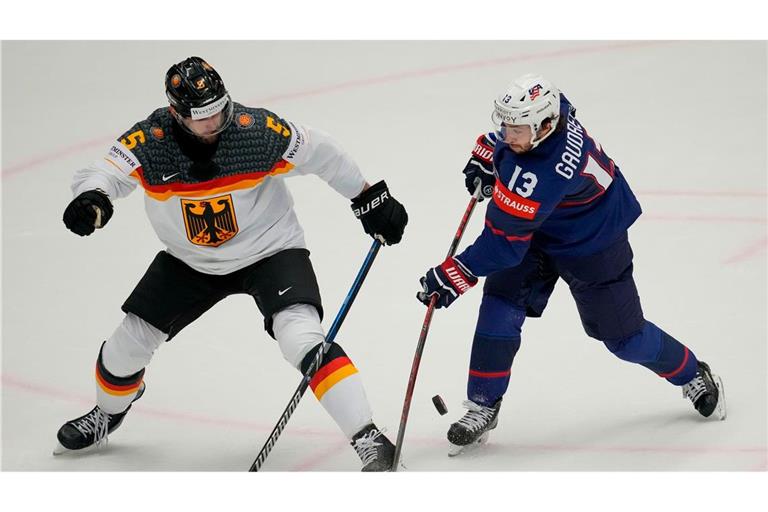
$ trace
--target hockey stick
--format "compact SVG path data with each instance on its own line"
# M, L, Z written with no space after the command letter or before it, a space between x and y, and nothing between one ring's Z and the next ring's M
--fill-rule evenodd
M288 404L264 445L248 471L254 472L258 471L265 461L305 392L311 380L320 367L324 355L330 347L337 333L360 289L382 244L377 238L373 243L358 274L341 307L321 347L317 352L313 361L303 376L301 382L291 398Z
M402 449L403 441L413 393L421 359L437 299L437 295L433 295L431 299L425 316L413 361L406 392L398 433L395 449L394 459L391 471L397 471ZM462 219L449 249L447 257L451 257L455 254L468 222L478 200L482 186L478 185L465 211Z

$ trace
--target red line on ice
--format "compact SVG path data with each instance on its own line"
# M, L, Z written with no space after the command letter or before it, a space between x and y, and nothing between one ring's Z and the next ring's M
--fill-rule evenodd
M580 48L537 53L533 53L464 63L409 71L343 82L301 91L270 96L245 102L260 105L283 100L325 94L350 89L400 81L409 79L506 64L513 62L553 58L583 54L606 52L629 48L635 48L663 44L668 44L663 42L642 41L613 44L590 46ZM12 176L50 161L77 153L101 145L105 146L115 139L111 137L101 137L49 152L15 164L2 169L2 179Z
M293 467L290 471L306 471L315 467L345 449L353 450L348 440L344 439L322 450L318 450L301 462ZM339 433L340 437L343 434Z
M229 419L190 413L172 411L166 408L154 408L145 406L138 402L131 409L136 414L157 418L192 423L220 426L245 430L254 430L266 432L270 432L274 426L252 421ZM89 398L79 395L65 392L53 387L27 382L22 379L4 373L0 378L3 386L13 388L42 396L56 398L69 402L73 402L91 407L95 404L95 397ZM297 433L304 435L326 437L336 437L340 435L338 431L334 431L318 429L298 428L292 429ZM68 418L62 418L63 422Z
M765 237L757 242L748 246L741 251L722 261L725 264L732 264L741 262L759 254L766 252L766 248L768 247L768 237Z
M538 444L524 445L504 443L504 448L513 450L578 452L659 453L720 453L724 454L755 453L765 456L768 449L766 446L738 446L730 447L708 446L598 446L555 444ZM149 408L137 403L134 408L136 414L193 423L200 423L242 429L269 432L273 426L249 421L223 419L214 417ZM52 397L78 403L93 405L93 400L75 394L63 392L55 388L28 382L14 376L3 374L0 378L3 386L47 397ZM318 452L297 465L295 469L308 469L315 466L321 462L321 458L339 452L349 444L344 440L335 443L323 452ZM338 439L341 434L336 430L309 429L300 427L292 427L292 434L308 435ZM446 444L445 438L431 436L409 436L409 443L438 447ZM8 404L6 400L5 404L6 414L8 411Z

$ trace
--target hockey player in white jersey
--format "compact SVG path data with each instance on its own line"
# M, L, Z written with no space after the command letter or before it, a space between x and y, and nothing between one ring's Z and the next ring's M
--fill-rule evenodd
M232 101L218 73L203 58L190 57L168 69L165 85L170 106L159 108L120 137L100 162L75 172L72 188L74 197L62 216L67 228L84 237L105 226L113 215L113 200L129 195L138 185L144 189L146 213L165 249L158 254L122 307L126 317L100 348L96 362L97 406L85 415L65 423L58 432L57 453L101 444L122 422L132 403L140 398L145 391L144 372L156 349L222 299L234 293L251 294L264 318L264 329L276 340L287 362L304 373L324 339L321 298L303 235L283 178L296 175L315 174L352 202L352 211L362 222L365 232L389 245L399 243L408 219L405 208L392 196L383 180L370 187L354 162L326 133L282 119L268 110L243 106ZM310 385L318 400L337 423L363 461L363 471L382 471L391 468L394 446L372 421L372 413L357 369L339 345L332 343Z

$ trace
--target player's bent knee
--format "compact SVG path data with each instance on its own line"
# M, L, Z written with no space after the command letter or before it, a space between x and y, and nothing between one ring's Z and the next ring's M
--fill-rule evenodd
M325 336L322 328L318 311L314 306L306 304L296 304L287 307L273 315L273 331L284 358L294 367L299 369L302 362L310 351L324 341Z
M102 359L105 367L114 375L121 376L133 374L148 365L155 351L166 339L168 335L132 313L128 313L104 345L102 351Z
M658 329L646 321L642 330L628 337L611 340L602 340L608 350L621 359L630 362L643 363L657 360L661 347L661 339L658 333Z

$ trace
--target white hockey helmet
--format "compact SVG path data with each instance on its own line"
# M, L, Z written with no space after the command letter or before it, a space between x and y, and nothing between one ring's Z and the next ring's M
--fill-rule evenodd
M531 145L535 147L554 132L554 126L559 118L560 112L560 91L548 80L539 74L527 74L518 78L503 91L494 101L494 110L491 117L496 132L500 139L504 141L504 131L505 125L529 125L532 132ZM534 140L543 123L547 119L552 120L553 128L539 140Z

